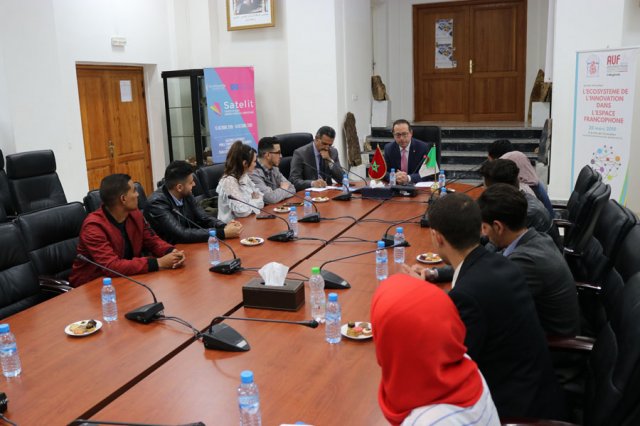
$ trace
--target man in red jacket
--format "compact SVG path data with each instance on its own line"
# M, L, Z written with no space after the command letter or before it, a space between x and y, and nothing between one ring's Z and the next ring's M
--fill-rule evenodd
M145 221L142 214L138 209L138 194L131 178L125 174L114 174L103 178L100 187L100 196L103 203L101 207L87 216L83 223L80 233L77 252L98 263L126 275L132 275L166 269L181 267L185 259L184 252L178 250L158 237ZM74 262L69 280L72 286L76 287L86 283L100 276L112 276L114 275L77 258ZM149 258L142 255L143 250L152 254Z

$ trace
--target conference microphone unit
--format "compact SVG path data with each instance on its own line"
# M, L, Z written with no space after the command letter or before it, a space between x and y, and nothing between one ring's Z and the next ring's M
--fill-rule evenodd
M219 262L218 264L210 267L209 269L211 272L224 274L229 275L235 273L241 269L241 259L237 257L235 252L229 244L218 238L218 241L230 250L233 256L233 259ZM172 211L178 215L183 218L189 223L201 229L207 229L190 219L182 213L175 207Z
M128 426L169 426L169 425L141 423L123 422L109 421L101 420L103 421L95 420L81 419L77 419L73 421L67 426L73 426L96 425L105 425ZM191 423L175 425L176 426L207 426L202 422L198 422L194 423Z
M351 288L350 284L343 278L338 275L334 273L329 271L323 270L324 266L330 263L355 257L376 252L378 248L351 255L339 258L329 260L324 262L320 267L321 274L325 282L325 288L332 289L346 289ZM392 248L404 246L404 243L396 245L394 244L387 248Z
M125 318L134 321L145 324L152 322L157 315L163 312L164 306L162 302L158 302L153 290L147 285L119 272L91 260L81 254L77 254L77 258L85 262L89 263L113 274L123 278L129 281L137 284L147 289L152 295L154 302L143 306L125 314Z
M285 223L287 227L287 231L280 232L269 237L267 239L271 241L284 242L288 242L294 240L294 233L289 224L288 221L277 215L276 218L281 220ZM237 198L231 195L228 195L228 198L241 203L258 210L266 214L270 214L269 212L263 209L244 201Z
M389 230L393 227L410 221L424 216L420 214L413 217L396 222L392 223L385 231L380 241L385 241L385 247L389 247L395 244L393 235L389 236ZM398 246L410 247L410 243L406 240Z
M348 193L341 194L332 198L333 200L340 201L346 201L351 200L352 196L352 192L348 192ZM348 174L352 174L355 176L359 178L363 181L365 185L363 186L368 186L368 183L366 179L361 176L350 170L346 169L339 164L338 163L338 167L344 172ZM333 168L334 161L332 160L328 160L331 162Z
M316 320L294 321L253 318L249 318L226 316L216 316L211 322L206 332L201 334L205 348L210 349L235 352L250 351L250 345L243 336L239 334L236 330L222 322L215 323L220 320L237 320L259 322L275 323L301 325L313 328L317 328L319 324Z
M341 194L332 198L332 200L341 201L346 201L351 200L352 196L351 192L347 193ZM303 164L317 171L317 167L303 161ZM326 161L333 167L334 164L337 164L331 159L327 160L323 159L323 161ZM341 166L339 165L340 169L344 171L345 169Z
M307 223L318 223L321 219L320 214L316 205L313 201L309 200L315 211L315 212L305 215L301 218L298 219L298 222ZM283 188L280 188L292 196L301 200L306 201L305 198L300 196L295 193Z

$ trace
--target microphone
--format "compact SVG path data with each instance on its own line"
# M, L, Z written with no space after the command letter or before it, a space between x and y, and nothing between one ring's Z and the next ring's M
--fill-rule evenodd
M227 316L218 316L213 318L207 330L202 335L204 346L208 349L237 352L250 350L250 344L238 332L231 327L223 323L217 321L227 319L259 322L278 323L300 325L306 326L312 328L317 328L319 324L316 320L295 321L237 317Z
M288 242L294 240L294 233L289 224L288 221L279 216L274 216L277 218L285 222L287 226L287 230L273 235L267 238L267 239L271 241L284 242ZM257 207L249 203L239 199L231 195L228 195L228 199L236 201L249 206L267 214L271 214L269 212L263 209Z
M298 222L309 223L318 223L321 219L320 214L316 205L313 201L310 201L315 211L316 212L308 214L297 220ZM283 188L280 188L292 196L299 199L306 201L305 198L300 196L295 193Z
M164 307L162 302L158 302L152 289L147 285L121 273L89 259L85 256L81 254L77 254L76 257L83 261L91 264L118 276L124 278L145 288L151 293L154 303L148 304L127 313L124 315L127 319L145 324L152 322L157 315L163 312Z
M209 270L212 272L224 274L228 275L236 272L241 269L241 259L237 257L235 252L229 244L218 238L218 241L228 248L231 252L233 256L233 260L222 261L215 265L210 267ZM181 212L176 208L173 208L172 211L178 215L183 218L189 223L201 229L207 229L190 219Z
M395 244L393 236L389 236L388 233L391 228L398 225L418 218L423 217L423 214L419 214L419 215L400 221L391 224L385 231L381 240L385 242L385 247L389 247ZM410 247L410 245L406 239L402 244L398 246Z
M359 178L364 182L365 186L365 187L369 185L366 179L352 171L345 168L338 164L338 167L344 172L348 174L352 174ZM350 192L338 195L332 198L333 200L340 201L346 201L351 199L352 197L352 193ZM334 163L331 159L332 164Z
M363 252L339 258L332 259L325 262L321 264L320 268L321 274L325 282L325 288L332 289L344 289L351 288L350 284L344 279L338 275L332 272L323 270L323 268L326 264L359 256L377 252L377 247L376 249ZM392 248L404 246L405 243L401 244L388 246L388 248Z
M340 201L344 201L352 199L351 198L351 193L349 192L350 193L341 194L332 198L332 200ZM303 164L309 167L317 170L317 167L303 161ZM331 159L327 160L322 161L326 161L330 163L330 164L332 168L334 164L337 164ZM341 166L339 164L339 166L341 170L346 170Z
M69 424L69 426L74 426L97 425L111 425L134 426L165 426L167 425L152 424L148 424L127 422L105 421L92 420L82 419L76 419ZM205 423L201 422L194 423L182 424L176 426L205 426Z

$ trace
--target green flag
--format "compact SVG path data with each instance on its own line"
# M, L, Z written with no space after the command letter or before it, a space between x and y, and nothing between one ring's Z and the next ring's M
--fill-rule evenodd
M422 166L419 171L420 178L422 178L431 174L438 175L439 169L437 161L436 148L434 143L429 151L425 160Z

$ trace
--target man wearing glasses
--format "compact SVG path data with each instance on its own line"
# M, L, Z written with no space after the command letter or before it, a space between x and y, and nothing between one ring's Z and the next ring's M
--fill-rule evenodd
M395 143L387 143L384 149L384 158L387 166L387 170L394 168L396 172L396 178L397 184L404 185L421 181L422 180L427 180L427 177L421 178L419 174L419 169L427 154L428 150L427 144L417 139L413 139L413 132L409 122L404 119L398 119L393 124L392 131Z
M256 186L264 195L264 200L265 204L274 204L292 196L296 191L294 187L282 174L279 169L279 165L282 157L280 145L277 139L273 137L264 137L259 140L258 147L258 160L254 171L250 174L250 178Z
M332 146L335 138L336 133L334 129L328 126L323 126L317 132L314 141L295 150L292 158L291 167L290 178L295 187L299 191L311 187L315 187L322 188L332 184L332 179L339 185L342 180L343 170L339 162L337 149Z

